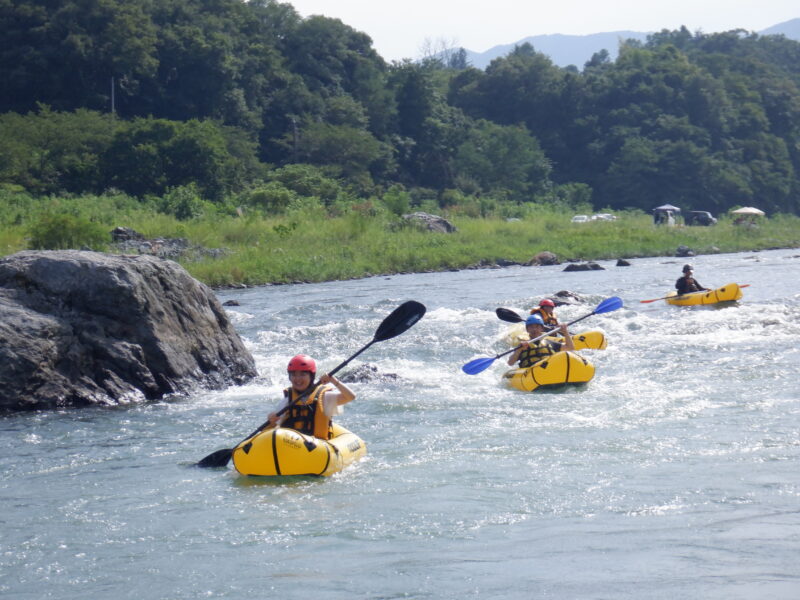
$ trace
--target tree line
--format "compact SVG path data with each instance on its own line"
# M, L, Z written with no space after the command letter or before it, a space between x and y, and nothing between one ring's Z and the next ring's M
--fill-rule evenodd
M800 43L781 36L761 36L741 30L710 34L663 30L644 42L624 41L614 62L603 50L581 67L559 68L527 43L480 71L465 64L463 51L423 60L387 63L376 52L369 37L336 19L319 16L301 18L290 4L265 0L0 0L0 26L5 42L0 52L0 185L21 187L35 194L100 192L113 188L135 196L160 195L189 184L211 201L271 183L271 202L280 203L277 174L299 164L357 198L403 192L413 201L435 199L442 207L464 199L517 202L590 203L597 207L650 209L666 202L685 208L719 211L752 203L769 212L800 213Z

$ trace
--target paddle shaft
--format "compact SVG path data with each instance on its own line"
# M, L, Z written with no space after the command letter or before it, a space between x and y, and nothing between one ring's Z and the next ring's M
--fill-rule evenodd
M495 359L508 355L525 346L525 344L529 344L533 342L538 341L553 334L553 330L550 330L515 347L507 351L502 353L495 356ZM568 327L576 323L596 314L596 311L593 312L566 323L567 328Z

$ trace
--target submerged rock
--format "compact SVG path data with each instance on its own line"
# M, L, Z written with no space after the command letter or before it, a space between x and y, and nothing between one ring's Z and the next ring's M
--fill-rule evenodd
M246 382L256 375L255 363L212 291L189 275L179 264L150 256L122 256L83 251L23 251L0 260L0 409L20 410L121 403L158 399L199 386L218 388Z
M398 375L394 373L383 373L379 372L378 368L370 364L363 364L342 374L339 378L342 382L349 383L363 383L381 381L381 382L398 380Z
M538 253L532 257L528 264L532 266L551 266L561 264L556 254L548 251L543 251Z
M560 290L551 297L557 307L567 305L573 305L585 302L582 296L574 292L567 290Z
M562 271L581 271L602 270L606 270L601 266L594 262L589 262L585 263L572 263L568 265Z

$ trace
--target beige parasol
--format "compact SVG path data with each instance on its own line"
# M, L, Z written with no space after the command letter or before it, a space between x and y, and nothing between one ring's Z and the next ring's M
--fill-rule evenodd
M731 214L740 215L746 215L763 216L766 214L759 209L752 207L743 207L738 209L731 211Z

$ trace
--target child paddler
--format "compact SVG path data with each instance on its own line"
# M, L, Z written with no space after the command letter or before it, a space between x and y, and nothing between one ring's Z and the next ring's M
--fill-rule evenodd
M332 438L332 418L341 413L340 406L352 401L356 397L353 391L335 377L325 374L315 384L314 379L317 370L315 361L307 355L299 354L290 360L287 369L291 386L284 390L284 402L269 417L270 425L288 427L305 434L327 440ZM290 407L279 417L277 413L288 405Z

